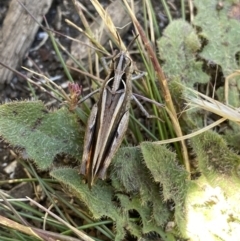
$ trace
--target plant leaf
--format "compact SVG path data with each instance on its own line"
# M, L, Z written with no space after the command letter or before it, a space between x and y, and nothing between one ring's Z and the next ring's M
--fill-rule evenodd
M219 186L226 192L228 196L236 196L239 201L240 197L240 156L236 154L228 148L226 143L222 137L218 134L212 131L208 131L191 139L193 148L197 155L199 164L199 170L206 178L213 187Z
M217 8L219 1L217 0L197 0L193 2L197 9L197 14L194 20L194 24L202 28L201 35L208 40L207 44L204 46L203 50L200 54L201 57L209 61L221 66L225 76L230 74L239 68L239 66L236 61L235 55L240 51L239 39L240 29L240 21L231 17L231 8L234 6L233 1L229 0L225 1L220 9Z
M228 0L224 1L220 9L218 9L219 0L195 0L194 3L197 9L197 14L194 20L195 25L201 28L201 36L207 39L207 43L200 54L201 57L210 63L213 63L220 66L222 70L223 74L225 78L232 74L239 69L239 57L240 47L239 42L240 26L239 17L234 15L239 13L239 4L234 4L234 1ZM229 104L235 107L239 107L240 103L239 99L240 81L240 76L236 75L230 79L228 84L229 88L228 94L229 98L228 100ZM222 101L227 101L223 97L224 91L222 87L217 90L218 98Z
M143 210L145 206L151 206L148 207L155 222L156 227L166 225L170 215L167 205L162 201L162 197L159 190L159 185L154 182L142 158L141 148L137 147L124 147L119 150L114 158L112 162L112 167L110 175L113 185L118 191L127 192L130 196L133 201L137 196L137 198L142 207ZM123 210L128 212L128 207L123 207ZM147 219L142 216L142 219ZM149 220L144 223L149 222L151 221ZM135 208L129 208L130 210ZM153 227L152 223L151 225L152 229Z
M164 146L150 142L143 142L141 145L141 149L147 166L151 172L155 181L161 183L163 189L162 191L164 200L173 200L175 204L175 218L176 224L184 229L186 223L185 212L185 200L188 190L189 183L187 181L187 177L188 175L185 169L177 164L176 154L169 150Z
M60 153L64 153L72 156L78 159L82 151L82 134L80 130L79 124L75 115L71 113L65 108L63 108L54 112L49 112L45 107L43 103L39 101L30 102L24 101L22 102L12 102L0 106L0 135L8 142L12 145L21 148L25 148L28 158L33 159L40 169L44 169L49 168L53 161L55 156Z
M185 169L177 164L176 154L169 150L164 146L150 142L143 142L141 145L141 149L147 166L151 172L155 181L161 183L163 187L163 195L165 200L174 199L175 204L182 205L184 201L185 196L187 192L187 185L186 180L188 175Z
M201 43L196 33L194 28L187 22L183 20L174 20L168 25L164 31L163 36L159 39L157 43L159 51L160 58L163 62L162 66L164 72L167 77L172 98L174 99L175 107L178 112L182 112L180 121L184 122L182 126L184 132L188 133L190 129L191 130L197 127L202 127L202 115L199 116L196 110L185 112L182 113L183 108L185 104L184 98L184 94L185 86L193 88L196 83L207 83L210 79L208 75L202 71L203 61L197 61L198 50L199 52L201 48Z
M126 233L125 228L123 228L127 226L128 215L122 214L113 201L114 191L113 187L109 185L104 181L97 179L97 183L93 186L91 190L89 190L88 185L84 182L82 178L77 171L69 168L60 168L52 171L50 174L68 188L68 190L85 203L92 215L95 219L99 219L102 217L108 217L112 219L116 224L116 235L115 240L123 240Z
M157 44L159 49L159 53L160 59L164 61L163 66L163 70L167 77L171 81L179 81L189 87L193 87L194 83L207 83L209 80L209 76L202 71L202 62L196 61L196 57L197 51L201 48L201 44L195 31L193 27L188 23L182 20L174 20L168 25L164 31L163 36L159 39Z

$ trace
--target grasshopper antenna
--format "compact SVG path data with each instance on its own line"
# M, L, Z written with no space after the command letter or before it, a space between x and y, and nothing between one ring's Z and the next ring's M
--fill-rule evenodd
M128 52L130 48L136 40L138 38L139 34L135 36L128 45L126 49Z

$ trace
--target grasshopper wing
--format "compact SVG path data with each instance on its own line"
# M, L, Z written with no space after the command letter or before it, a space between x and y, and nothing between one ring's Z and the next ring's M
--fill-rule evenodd
M91 157L93 154L93 147L92 142L93 144L93 138L96 126L96 119L98 111L98 109L97 104L95 104L92 109L91 113L89 117L87 127L88 127L85 133L84 142L84 147L82 161L80 169L80 174L86 175L89 178L87 179L91 179L92 178L88 176L91 172Z
M129 111L127 110L123 116L116 131L112 144L104 162L99 171L98 176L101 179L105 179L106 173L106 171L111 162L111 161L118 149L121 144L124 137L126 131L128 127L129 115Z

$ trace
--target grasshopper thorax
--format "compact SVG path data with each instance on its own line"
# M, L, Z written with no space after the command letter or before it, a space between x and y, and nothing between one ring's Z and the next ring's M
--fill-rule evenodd
M113 81L111 91L114 94L118 91L121 85L121 81L122 81L126 82L128 79L126 76L128 75L131 67L132 62L130 57L128 56L127 51L121 51L120 53L116 55L113 59L114 72L115 72L113 79Z

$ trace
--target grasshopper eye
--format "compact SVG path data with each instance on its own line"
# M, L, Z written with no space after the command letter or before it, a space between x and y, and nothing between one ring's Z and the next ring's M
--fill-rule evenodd
M133 61L129 58L131 57L125 56L125 61L129 67L131 66L132 62Z

